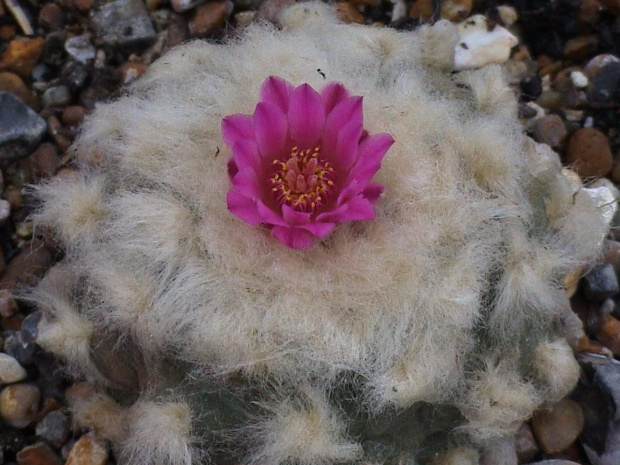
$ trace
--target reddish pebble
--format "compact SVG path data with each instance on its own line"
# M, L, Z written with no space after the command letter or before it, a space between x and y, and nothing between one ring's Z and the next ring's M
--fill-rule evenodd
M32 172L35 179L48 178L54 176L59 165L60 161L56 147L50 143L43 143L30 155L32 162Z
M0 62L0 70L9 70L14 72L23 77L29 76L42 53L45 42L42 37L32 38L33 39L23 38L19 38L11 41L4 53Z
M620 0L600 0L604 7L614 14L616 15L620 15Z
M91 9L93 4L93 0L74 0L74 4L75 6L80 12L85 13L89 12Z
M53 3L46 3L41 9L39 13L39 24L45 28L49 30L56 30L62 28L63 24L63 13L61 9L57 4Z
M66 133L57 117L55 116L50 116L47 120L48 127L48 131L49 135L53 138L60 151L63 152L71 145L71 140Z
M441 3L441 8L440 10L442 18L454 22L460 22L465 20L469 15L472 9L473 4L473 0L443 0Z
M612 154L607 137L600 131L594 128L579 128L571 137L568 145L567 156L567 163L574 166L577 173L583 178L597 176L605 176L611 172L613 164Z
M602 317L601 322L597 331L596 336L599 342L610 350L616 356L620 355L620 321L608 314L604 314Z
M0 315L4 318L10 317L18 311L17 304L13 298L12 293L7 290L3 289L4 290L0 290Z
M13 39L15 37L16 31L15 26L11 25L2 25L4 26L0 26L0 40L8 41Z
M547 115L534 121L532 129L534 139L538 142L547 144L552 147L558 147L567 135L567 131L562 120L559 116L551 114L553 115Z
M16 457L18 465L62 465L63 462L48 445L42 442L39 442L26 447L19 452Z
M540 448L547 454L554 454L562 451L569 447L578 437L583 430L584 422L584 416L583 411L580 405L573 400L564 399L556 403L545 406L536 412L532 419L532 430Z
M73 127L77 127L83 120L87 110L83 107L78 105L72 105L74 106L69 106L64 109L61 116L61 121L63 126L72 128Z
M599 39L597 35L587 35L585 36L579 36L568 40L564 47L563 53L564 57L571 59L582 59L592 55L598 49L599 43Z
M202 38L212 35L224 26L233 9L233 3L229 0L220 2L218 1L212 1L204 4L197 7L193 16L189 23L189 31L192 36Z
M365 20L364 16L355 6L350 3L346 2L337 2L336 5L338 16L343 23L349 23L364 24Z
M93 434L89 433L90 434L83 435L74 445L69 454L66 465L106 465L108 458L108 452L104 444L95 438Z
M125 85L129 83L142 75L147 70L148 66L141 63L135 63L127 62L119 67L120 80L122 85Z
M581 0L578 11L577 15L577 19L581 22L587 24L591 26L595 26L599 21L600 14L602 7L600 0Z

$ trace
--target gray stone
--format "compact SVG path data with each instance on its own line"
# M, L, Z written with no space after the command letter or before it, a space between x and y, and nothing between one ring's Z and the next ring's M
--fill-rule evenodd
M487 445L482 454L481 458L480 465L518 465L518 461L514 437L509 439L503 439L495 441Z
M9 218L11 209L10 202L4 199L0 199L0 225L2 224Z
M172 8L177 12L182 12L187 11L194 8L199 5L205 3L206 0L171 0Z
M29 107L20 100L7 92L0 92L0 107L2 110L2 115L0 118L0 160L12 160L26 156L35 149L46 131L47 127L45 120Z
M39 437L57 448L62 447L68 439L70 432L69 425L66 416L61 411L57 410L51 412L42 419L36 426L36 433Z
M71 93L69 87L65 86L55 86L51 87L45 91L42 97L42 102L44 107L48 108L53 107L65 106L71 102Z
M525 422L520 427L515 436L516 451L519 463L527 463L534 459L539 454L540 450L537 444L530 426L529 423Z
M96 49L88 37L81 36L77 36L69 39L64 43L65 50L69 56L79 63L85 64L94 59L96 55Z
M21 327L22 335L22 339L26 342L35 342L38 335L38 325L42 315L40 311L35 311L27 316L23 321Z
M591 82L590 98L593 102L602 103L610 103L620 99L620 63L611 63L601 69Z
M26 370L21 366L17 360L9 355L4 353L0 353L0 384L10 384L24 380L27 376Z
M35 351L35 344L32 342L24 341L23 336L21 332L8 332L5 337L4 346L4 351L13 357L22 365L28 365L32 364Z
M602 264L594 267L584 278L584 291L589 300L596 301L602 301L610 297L612 297L620 293L620 289L617 277L612 264Z
M139 0L116 0L103 6L96 12L92 16L92 21L98 38L106 45L125 48L140 48L148 45L154 41L156 37L156 33L143 2Z

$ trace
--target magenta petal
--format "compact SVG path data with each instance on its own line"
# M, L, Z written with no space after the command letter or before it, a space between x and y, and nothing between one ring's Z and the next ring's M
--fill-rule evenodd
M239 171L247 168L251 168L258 172L260 168L260 155L255 141L251 140L242 140L235 143L233 147L233 158Z
M265 205L262 201L257 201L257 209L262 218L262 222L266 224L271 225L288 226L288 224L284 221L282 217Z
M281 242L289 247L296 249L306 249L311 247L314 241L314 236L309 232L299 228L277 226L272 229L271 234Z
M253 118L249 115L239 114L234 114L223 119L221 124L222 136L227 145L232 148L236 142L243 140L252 139L254 138Z
M314 148L321 137L325 126L325 109L320 95L306 83L296 87L291 96L288 112L288 117L291 138L294 142L301 150Z
M358 157L358 150L359 140L363 130L362 126L357 124L357 122L353 121L343 126L338 135L335 155L331 156L332 161L343 170L348 171L356 161Z
M299 226L305 230L308 231L318 238L322 238L326 236L334 229L336 225L335 223L319 222L314 222L305 225Z
M381 166L381 162L386 153L395 141L390 134L382 133L381 134L369 135L360 142L358 150L358 161L351 171L350 175L350 179L354 179L358 181L360 185L364 185L371 179Z
M286 204L283 204L282 207L283 218L286 223L292 226L299 226L308 224L310 221L310 213L299 212L294 210L293 208Z
M329 83L322 89L321 94L325 108L326 113L331 112L334 107L339 103L345 99L349 97L349 93L343 85L339 83Z
M295 87L292 84L282 78L274 76L269 76L263 83L260 90L260 95L261 101L271 103L277 105L282 111L286 113L289 107L290 96Z
M376 202L385 189L383 185L376 183L370 182L362 192L363 197L372 203Z
M254 118L254 131L256 140L261 156L270 159L282 156L284 151L287 137L288 125L287 119L285 113L277 106L268 102L261 102L255 107Z
M337 104L331 112L327 116L323 138L323 143L324 153L334 157L335 153L338 135L343 126L347 124L355 123L363 127L363 115L362 111L363 103L362 97L349 97Z
M247 197L256 200L260 199L262 196L262 191L256 172L251 168L246 168L239 171L234 177L232 181L234 187L241 193Z
M366 220L371 220L375 218L374 206L370 201L360 196L356 196L335 210L321 215L321 221L338 223L347 221Z
M262 221L261 215L258 213L256 202L242 194L237 188L232 188L227 195L227 205L229 210L238 217L244 221L254 226L258 226Z

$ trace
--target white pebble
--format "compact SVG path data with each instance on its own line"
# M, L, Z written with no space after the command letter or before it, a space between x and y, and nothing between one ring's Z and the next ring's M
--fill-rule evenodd
M455 64L454 69L457 71L477 69L492 63L503 64L509 59L511 48L518 44L518 39L506 29L497 25L490 31L488 30L486 17L482 15L474 15L458 25L459 40L455 48Z
M609 225L611 225L618 211L618 200L620 193L611 182L605 179L609 184L603 182L591 184L595 186L582 189L592 198L599 209L604 220Z
M3 199L0 199L0 224L4 223L9 217L10 215L11 208L10 204L7 200Z
M593 119L591 116L587 116L585 120L583 126L585 128L593 127Z
M498 12L501 19L506 27L510 27L516 22L518 18L518 14L515 8L511 6L506 5L502 5L497 7Z
M27 372L19 363L16 359L5 353L0 353L0 384L12 384L24 380L27 376Z
M580 89L584 88L588 86L589 81L586 75L583 73L579 71L573 71L570 75L573 84L576 88Z

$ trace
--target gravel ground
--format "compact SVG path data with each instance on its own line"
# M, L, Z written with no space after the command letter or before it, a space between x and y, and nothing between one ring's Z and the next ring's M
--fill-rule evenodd
M27 186L40 179L66 175L72 168L71 144L81 122L97 102L113 98L169 48L192 38L220 41L236 34L256 19L275 21L279 12L295 0L170 0L117 0L106 3L100 0L2 0L0 7L0 300L0 463L23 465L114 463L113 455L95 435L72 427L70 414L64 406L66 397L84 395L85 386L64 376L57 362L35 344L39 313L16 297L17 290L36 281L62 254L51 238L36 232L28 218L34 206ZM620 0L517 0L509 1L441 0L354 0L335 3L343 21L407 31L444 17L455 22L476 21L476 14L485 14L488 33L507 27L520 41L502 58L502 51L473 44L463 37L464 60L475 60L485 53L504 63L511 83L519 97L523 125L535 140L552 146L571 170L566 173L576 182L603 189L616 202L620 172ZM587 330L575 338L575 351L583 369L582 380L570 397L539 411L530 421L523 424L514 441L504 441L482 455L484 465L514 465L518 463L620 465L620 375L620 318L618 273L620 268L620 238L614 229L605 244L605 259L588 270L578 270L565 281L573 307Z

